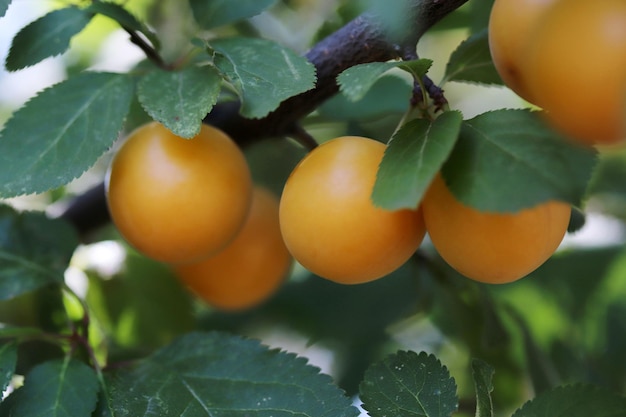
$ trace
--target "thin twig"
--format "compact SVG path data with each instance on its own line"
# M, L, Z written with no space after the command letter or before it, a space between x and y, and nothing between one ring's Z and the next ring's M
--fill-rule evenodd
M297 125L287 136L295 140L306 149L310 151L316 148L318 144L314 137L301 126Z
M128 33L130 37L130 41L141 49L149 59L159 67L165 70L170 70L171 66L165 62L156 49L135 31L123 25L122 24L122 28Z

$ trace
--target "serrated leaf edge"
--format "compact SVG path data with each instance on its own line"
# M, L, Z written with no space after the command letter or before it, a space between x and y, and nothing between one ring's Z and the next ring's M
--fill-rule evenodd
M25 69L33 66L45 59L59 56L66 52L67 48L62 51L52 54L48 55L41 60L30 63L22 66L14 67L10 66L10 62L15 53L15 44L14 40L34 25L38 24L49 16L54 13L58 13L68 9L74 9L83 10L75 6L69 6L64 8L54 10L32 21L25 26L20 29L13 39L9 50L5 59L5 67L9 72L13 72Z

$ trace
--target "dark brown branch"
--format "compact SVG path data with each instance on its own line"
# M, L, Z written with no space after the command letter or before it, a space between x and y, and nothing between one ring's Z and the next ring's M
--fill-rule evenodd
M358 64L399 59L407 48L415 48L418 40L431 27L451 12L469 0L412 0L407 19L411 22L406 33L402 38L391 40L380 21L375 15L365 14L355 19L311 48L305 57L316 67L317 75L316 88L284 101L274 112L261 119L246 119L239 114L239 103L233 102L218 103L204 121L221 129L231 136L241 147L266 137L288 136L297 137L301 135L300 121L338 91L336 78L343 70ZM78 231L83 235L107 223L109 219L104 196L104 187L100 185L76 198L61 216L77 226Z
M273 112L261 119L247 119L239 114L239 103L233 102L217 104L204 121L223 130L241 145L266 137L289 136L298 130L297 123L338 91L336 77L344 70L357 64L372 62L379 62L399 58L398 47L386 40L377 23L370 17L360 16L314 46L305 56L316 67L317 81L315 88L285 101Z

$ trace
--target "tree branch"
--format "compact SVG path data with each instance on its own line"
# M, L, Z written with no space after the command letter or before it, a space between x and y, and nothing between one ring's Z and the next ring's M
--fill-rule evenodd
M399 59L407 48L415 48L418 41L425 32L447 15L469 0L411 0L407 19L410 23L406 32L401 38L392 40L382 21L376 15L370 14L361 15L318 43L307 52L305 56L315 67L317 72L317 82L315 88L285 101L273 112L261 119L246 119L239 114L239 103L235 102L218 103L203 121L221 129L229 135L242 147L250 143L267 137L288 136L297 137L301 135L300 121L324 102L338 92L336 78L343 70L358 64ZM61 216L75 225L82 236L107 223L110 219L107 211L103 185L101 184L75 199Z

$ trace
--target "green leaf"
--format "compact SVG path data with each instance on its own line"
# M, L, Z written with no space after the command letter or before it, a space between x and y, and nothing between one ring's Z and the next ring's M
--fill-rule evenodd
M458 399L456 393L456 383L449 373L448 369L434 356L423 352L419 354L409 351L400 351L380 361L375 363L367 370L360 388L361 399L363 403L363 407L371 417L380 417L394 415L406 417L410 416L437 417L451 416L458 408Z
M493 383L494 368L487 363L479 359L473 359L471 364L472 368L472 373L476 390L477 409L475 416L478 417L493 417L494 415L491 394L494 388Z
M8 8L11 2L11 0L0 0L0 17L2 17L5 15Z
M74 230L66 223L59 219L49 219L43 213L29 212L18 213L8 206L0 206L0 300L7 300L24 293L52 283L61 284L64 278L64 272L68 265L74 250L78 243L78 239Z
M471 18L468 25L466 25L470 27L471 33L475 33L483 30L488 27L489 20L494 1L495 0L484 0L479 2L472 2L469 6L469 14Z
M446 67L443 84L447 81L455 81L477 83L492 85L503 85L503 82L496 70L491 57L488 41L487 29L472 35L466 40L460 44L458 48L453 52Z
M190 0L191 8L195 19L201 28L206 29L210 29L252 17L262 12L274 4L277 0L239 0L234 8L231 0L213 0L209 1L203 0Z
M458 111L444 113L433 122L422 119L416 119L406 124L394 134L386 150L378 172L372 195L374 203L386 209L395 210L406 208L415 209L418 205L431 182L451 152L458 137L462 122L462 116Z
M514 413L513 417L540 417L544 416L557 417L623 417L626 409L626 398L606 389L589 385L571 385L556 388L540 395L528 402Z
M395 68L400 68L411 73L415 76L420 78L424 76L432 64L432 61L427 59L421 59L413 61L372 62L374 63L359 64L351 67L345 70L338 76L337 80L340 87L340 91L351 101L357 101L363 98L370 89L383 74Z
M178 72L154 70L142 78L138 84L138 98L143 107L150 116L164 125L176 135L186 138L191 138L199 132L202 121L217 101L221 84L221 77L214 67L205 66L201 67L190 67Z
M343 121L348 120L370 121L390 114L402 114L406 112L410 101L413 86L403 79L395 75L382 75L360 100L352 101L342 94L337 94L322 104L317 110L325 117Z
M316 79L315 67L303 57L288 49L276 43L264 39L244 38L223 38L211 42L210 46L216 53L214 57L214 63L230 82L237 91L242 100L241 115L250 118L260 118L277 108L280 103L286 99L309 90L314 87Z
M160 46L160 42L155 33L148 28L145 24L140 21L131 13L119 4L108 1L97 1L91 3L87 10L92 13L97 13L108 17L116 21L121 27L143 34L157 50Z
M8 387L15 372L17 361L17 344L13 342L5 342L0 345L0 392L4 392Z
M269 349L256 341L221 333L189 333L142 361L133 369L120 371L110 379L110 402L116 417L158 415L164 417L222 415L232 417L241 417L253 415L257 417L317 416L349 417L358 416L358 410L351 405L351 400L333 385L330 377L319 373L319 369L307 364L306 360L284 352Z
M562 137L547 126L537 112L525 110L499 110L482 114L464 122L459 139L443 169L443 176L454 195L462 202L483 211L512 212L554 199L580 205L596 161L596 150L578 145Z
M421 79L427 74L430 69L432 65L433 61L429 59L415 59L417 60L405 61L401 61L397 67L413 75L414 79Z
M269 303L245 314L237 316L211 313L202 323L202 328L227 330L233 332L245 332L250 322L265 317L269 320L276 320L278 311L281 324L308 336L312 340L334 345L344 360L336 378L337 384L350 394L356 394L364 372L369 364L380 358L380 351L390 343L390 327L420 312L428 312L436 298L433 294L434 279L429 269L419 262L408 262L400 268L384 278L356 286L347 286L314 276L287 283Z
M63 359L45 362L33 368L25 377L24 386L13 394L12 415L23 417L89 417L96 408L99 386L95 371L82 362L67 357Z
M6 60L6 68L10 71L15 71L35 64L46 58L58 55L64 52L68 49L71 38L82 30L92 18L92 14L75 6L65 8L53 11L32 22L20 30L14 38Z
M63 185L76 178L93 165L100 156L112 146L122 128L134 91L134 82L131 77L123 74L86 72L68 79L45 90L29 101L8 120L0 137L0 197L4 198L25 194L43 192Z

